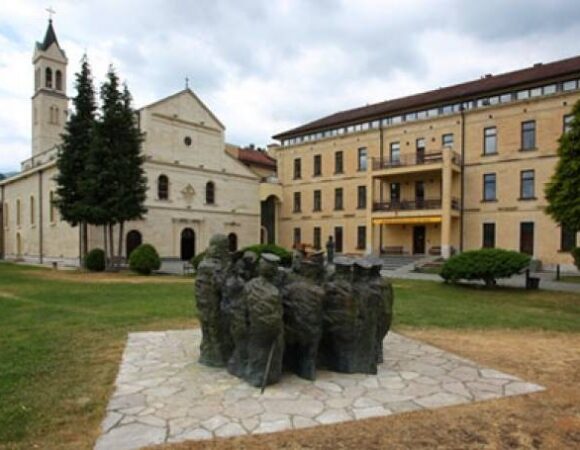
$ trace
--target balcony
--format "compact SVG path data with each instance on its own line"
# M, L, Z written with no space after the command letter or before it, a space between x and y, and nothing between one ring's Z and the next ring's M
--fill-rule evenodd
M442 199L409 200L398 200L386 202L373 202L373 212L390 212L411 211L434 210L440 210L442 207ZM451 206L452 210L459 210L459 200L454 197L451 201Z
M444 152L450 152L452 165L461 165L461 158L459 154L450 150L442 150L442 151L426 153L412 153L400 155L394 158L372 158L372 167L373 171L389 169L394 169L404 167L409 167L436 164L442 164L444 160Z

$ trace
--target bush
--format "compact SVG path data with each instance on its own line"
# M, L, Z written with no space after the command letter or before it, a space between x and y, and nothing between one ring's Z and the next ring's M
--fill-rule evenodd
M161 265L161 260L155 248L149 244L141 244L130 254L129 261L129 266L132 271L144 275L150 275L153 270L158 270Z
M487 286L494 286L498 278L507 278L520 272L528 266L531 258L527 255L518 252L500 249L483 249L477 250L467 251L448 259L443 266L440 276L446 281L452 282L456 282L460 280L483 280Z
M105 253L102 249L97 248L89 251L85 258L85 266L89 271L98 272L104 271L106 266Z
M281 265L288 267L292 264L292 253L286 249L282 247L278 246L274 244L257 244L243 248L241 252L250 251L256 252L259 257L263 253L271 253L277 255L281 260Z
M579 270L580 270L580 247L576 247L571 250L571 254L574 260L574 263Z
M204 251L196 255L191 259L191 263L194 269L197 270L199 265L206 255L206 251Z

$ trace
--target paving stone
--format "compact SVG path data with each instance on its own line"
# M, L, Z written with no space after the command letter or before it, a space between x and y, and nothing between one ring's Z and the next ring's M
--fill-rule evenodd
M229 437L238 436L247 433L242 426L236 423L229 423L219 428L214 432L215 436L220 437Z
M267 388L264 394L221 369L205 367L197 363L199 356L200 330L130 333L116 383L116 389L107 408L107 415L101 426L103 433L97 442L96 450L125 450L162 443L274 432L294 428L301 428L439 407L504 396L535 392L544 388L493 369L482 367L468 360L396 334L390 333L385 344L384 364L380 366L376 375L360 374L342 374L319 370L316 382L301 379L291 374L284 374L281 383Z

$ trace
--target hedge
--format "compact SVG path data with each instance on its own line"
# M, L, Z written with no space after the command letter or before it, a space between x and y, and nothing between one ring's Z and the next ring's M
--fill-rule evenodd
M155 248L149 244L141 244L130 254L129 261L129 266L132 271L144 275L150 275L152 271L160 269L161 264L161 260Z
M518 252L501 249L482 249L463 252L448 259L443 266L440 275L447 282L456 282L460 280L482 280L488 286L494 286L498 278L508 278L515 274L519 273L529 265L531 260L530 256Z
M85 266L89 271L98 272L104 271L106 267L105 253L103 249L96 248L89 251L85 258Z

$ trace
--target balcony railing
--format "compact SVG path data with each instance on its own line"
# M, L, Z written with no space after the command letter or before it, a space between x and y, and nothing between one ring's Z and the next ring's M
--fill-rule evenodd
M427 199L419 200L394 200L387 202L373 202L373 211L381 212L398 211L427 210L434 210L442 208L442 199ZM451 201L451 208L454 210L459 210L459 200L454 197Z
M400 155L392 158L372 158L372 166L373 170L380 170L401 167L412 166L436 163L441 163L443 160L443 151L437 151L439 152L421 153L412 153ZM451 152L451 159L453 164L459 165L461 162L461 158L459 154L450 150L443 150Z

